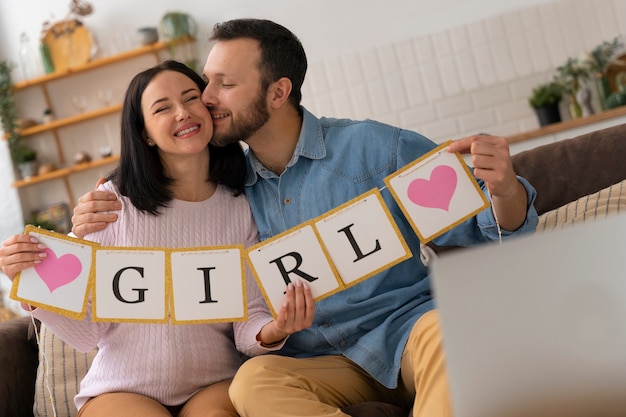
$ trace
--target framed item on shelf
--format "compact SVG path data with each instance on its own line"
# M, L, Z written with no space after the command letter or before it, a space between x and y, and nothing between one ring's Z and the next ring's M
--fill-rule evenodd
M32 220L31 224L49 229L52 228L54 231L65 234L70 232L71 228L71 214L69 206L67 203L57 203L37 209L32 212Z
M626 73L626 54L622 54L609 64L606 73L606 77L608 81L609 85L609 89L610 93L618 92L620 90L620 86L618 82L618 76L622 73Z

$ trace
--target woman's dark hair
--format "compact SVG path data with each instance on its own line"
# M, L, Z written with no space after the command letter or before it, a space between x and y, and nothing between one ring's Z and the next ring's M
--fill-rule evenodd
M292 81L292 89L289 98L291 104L298 110L302 97L301 87L304 81L308 65L305 51L299 39L289 30L283 26L269 20L259 19L235 19L215 24L209 40L214 41L223 41L247 38L256 40L260 43L261 59L259 69L261 73L262 91L266 91L270 84L284 76Z
M160 73L166 71L176 71L190 78L202 92L206 84L195 71L180 62L169 60L136 75L131 81L124 97L121 127L121 147L119 164L108 177L117 187L122 195L128 197L136 208L158 216L161 207L166 207L173 197L171 186L174 180L166 176L165 171L156 146L148 146L146 140L145 123L141 106L142 95L150 82ZM244 190L246 166L244 153L242 148L237 142L220 148L209 143L208 150L210 157L210 168L206 179L229 187L235 196L241 194Z

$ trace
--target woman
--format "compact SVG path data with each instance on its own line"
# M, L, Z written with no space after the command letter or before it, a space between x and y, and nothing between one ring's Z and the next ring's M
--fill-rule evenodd
M120 163L100 189L114 192L123 203L119 220L100 232L92 233L84 238L108 246L179 247L215 246L244 243L247 247L257 242L257 231L243 192L245 173L244 153L238 144L218 148L210 144L213 128L211 115L200 99L205 84L196 73L181 63L169 61L140 73L133 78L125 95L122 116ZM64 340L80 350L88 351L97 346L99 350L75 400L79 417L120 416L238 416L227 397L230 380L243 360L241 353L252 356L280 348L286 336L312 323L313 303L309 288L289 286L285 302L276 320L272 320L258 289L248 271L247 284L249 320L241 323L200 324L188 325L91 322L91 309L84 321L76 321L40 308L33 310L33 314ZM20 271L41 261L42 245L30 236L19 234L5 241L0 251L0 266L11 279Z

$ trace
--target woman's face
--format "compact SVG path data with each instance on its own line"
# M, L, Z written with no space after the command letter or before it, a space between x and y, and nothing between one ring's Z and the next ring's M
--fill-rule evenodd
M198 154L206 148L211 139L213 132L212 119L210 113L201 100L201 92L195 83L184 74L174 71L163 71L155 76L145 89L141 99L141 106L145 123L145 127L149 143L153 143L158 147L161 158L178 158Z

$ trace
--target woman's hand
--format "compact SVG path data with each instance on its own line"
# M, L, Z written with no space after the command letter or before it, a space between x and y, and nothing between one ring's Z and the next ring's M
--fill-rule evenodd
M285 300L278 313L276 319L264 326L256 338L265 346L277 345L290 335L296 332L306 329L312 325L314 317L314 300L309 285L298 280L293 283L288 283Z
M43 250L47 248L44 244L40 243L38 239L32 236L25 234L17 234L3 241L0 250L0 267L11 281L18 272L40 263L48 254Z
M38 239L32 236L25 234L17 234L3 241L0 250L0 268L12 282L17 273L28 268L40 263L48 254L43 250L47 247L44 244L40 243ZM21 307L27 311L32 311L37 308L22 302Z

